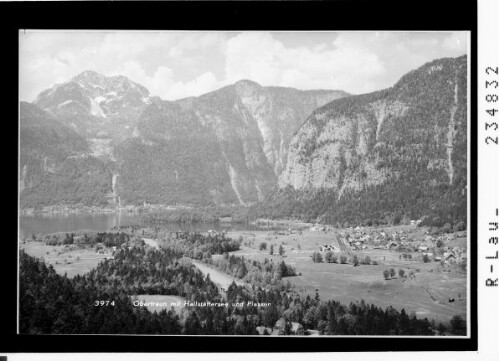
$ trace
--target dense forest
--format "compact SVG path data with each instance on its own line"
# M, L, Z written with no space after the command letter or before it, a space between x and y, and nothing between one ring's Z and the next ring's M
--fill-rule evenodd
M232 223L242 223L248 221L248 217L246 207L234 205L228 206L204 206L172 209L167 210L142 212L141 217L141 221L146 224L157 225L172 223L218 223L221 219L226 218Z
M225 273L237 278L241 279L257 287L268 288L273 286L277 289L286 290L292 289L290 282L281 282L284 277L296 276L296 270L291 266L287 265L284 261L276 262L270 261L266 258L263 263L254 260L250 260L240 257L224 253L223 259L214 260L210 258L204 261L213 265L218 269Z
M163 247L167 249L172 249L185 256L196 259L208 259L212 257L210 255L227 253L228 252L240 250L241 241L226 237L225 233L219 234L210 234L207 236L197 232L173 232L161 243L164 243Z
M364 226L406 223L410 220L422 219L422 226L441 227L448 223L453 227L459 224L466 224L467 214L467 208L466 197L462 195L462 190L442 184L438 187L426 187L421 178L411 173L400 176L411 180L411 182L397 181L390 181L380 185L366 187L359 191L345 191L340 198L336 191L325 189L311 190L306 192L294 190L291 186L278 190L266 201L253 206L248 209L248 219L267 218L273 219L286 218L300 219L307 222L318 222L334 225L340 228L360 225Z
M57 274L51 266L47 267L44 263L21 251L20 260L20 321L19 325L21 333L42 334L157 334L175 334L180 333L179 317L170 311L163 311L159 314L153 315L144 308L134 308L127 293L115 287L104 289L94 284L91 278L84 276L71 279ZM96 300L110 300L115 302L115 306L103 307L93 306Z

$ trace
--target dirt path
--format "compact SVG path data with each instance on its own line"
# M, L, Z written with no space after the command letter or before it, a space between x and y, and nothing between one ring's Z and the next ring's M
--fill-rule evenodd
M354 255L353 254L349 246L345 244L345 243L342 237L335 234L336 239L339 245L341 251L349 255L350 256Z
M204 275L209 274L212 281L218 286L221 291L225 291L234 281L237 285L244 286L248 286L248 284L240 280L234 278L203 263L191 259L192 264L201 271Z

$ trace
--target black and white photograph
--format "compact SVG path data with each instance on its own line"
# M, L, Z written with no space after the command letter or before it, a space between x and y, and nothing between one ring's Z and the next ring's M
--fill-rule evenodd
M351 336L470 338L470 160L469 153L470 31L197 31L25 30L19 32L18 303L18 334L173 335L321 338Z

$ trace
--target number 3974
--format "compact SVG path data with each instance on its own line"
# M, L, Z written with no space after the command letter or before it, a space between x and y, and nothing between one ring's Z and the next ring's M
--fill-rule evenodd
M115 301L105 300L98 300L94 301L94 306L98 307L103 306L115 306Z
M485 80L485 89L492 92L486 94L485 98L486 102L491 104L498 102L499 96L494 89L497 89L499 85L499 78L495 80ZM499 77L499 67L488 67L484 70L486 74L495 78ZM499 126L497 122L489 122L485 121L485 131L497 131ZM498 144L499 142L498 136L486 136L485 141L486 144ZM490 116L494 117L499 110L492 107L492 109L486 109L486 111Z

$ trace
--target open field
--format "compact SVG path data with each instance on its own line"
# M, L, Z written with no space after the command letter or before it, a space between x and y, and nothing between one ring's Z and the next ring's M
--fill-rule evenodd
M467 296L466 291L466 273L454 268L443 266L438 262L423 263L421 252L412 252L412 259L400 259L401 253L387 248L355 250L350 251L361 259L368 256L379 265L360 265L355 267L351 264L327 263L314 263L311 257L313 252L320 251L320 245L331 245L340 249L339 237L340 233L349 230L317 231L303 230L301 235L297 233L283 232L276 234L263 231L245 232L229 232L228 236L236 239L242 236L244 245L242 249L231 254L262 261L266 258L275 262L283 260L288 264L294 266L299 276L287 278L296 286L298 292L314 296L317 291L322 300L334 299L346 304L362 300L368 303L383 307L392 306L399 310L403 308L409 313L413 312L419 317L425 317L436 322L448 322L456 314L466 317ZM382 230L388 233L405 231L415 243L425 239L425 229L412 226L401 226L397 227L386 227ZM446 246L466 248L466 238L460 235L445 242ZM393 279L385 280L382 271L395 269L396 274ZM278 256L278 249L281 244L286 252L284 257ZM259 251L260 242L267 242L267 250ZM399 268L405 271L405 277L398 277ZM274 245L274 255L269 254L270 243ZM326 252L320 252L323 258ZM453 297L455 302L448 302ZM336 254L342 253L336 250Z
M72 277L86 273L97 266L99 262L111 256L110 254L98 254L91 249L85 249L75 246L71 247L59 246L49 246L42 242L20 242L20 249L23 249L28 254L34 257L42 259L48 265L52 265L57 273L63 275L66 273L68 277Z
M158 313L164 309L169 310L173 307L176 313L179 314L184 306L185 298L180 296L164 295L137 295L135 296L131 296L132 300L136 297L139 301L145 302L149 302L161 304L166 304L164 305L149 305L145 306L149 311L154 312L158 312ZM177 304L180 303L180 305Z

